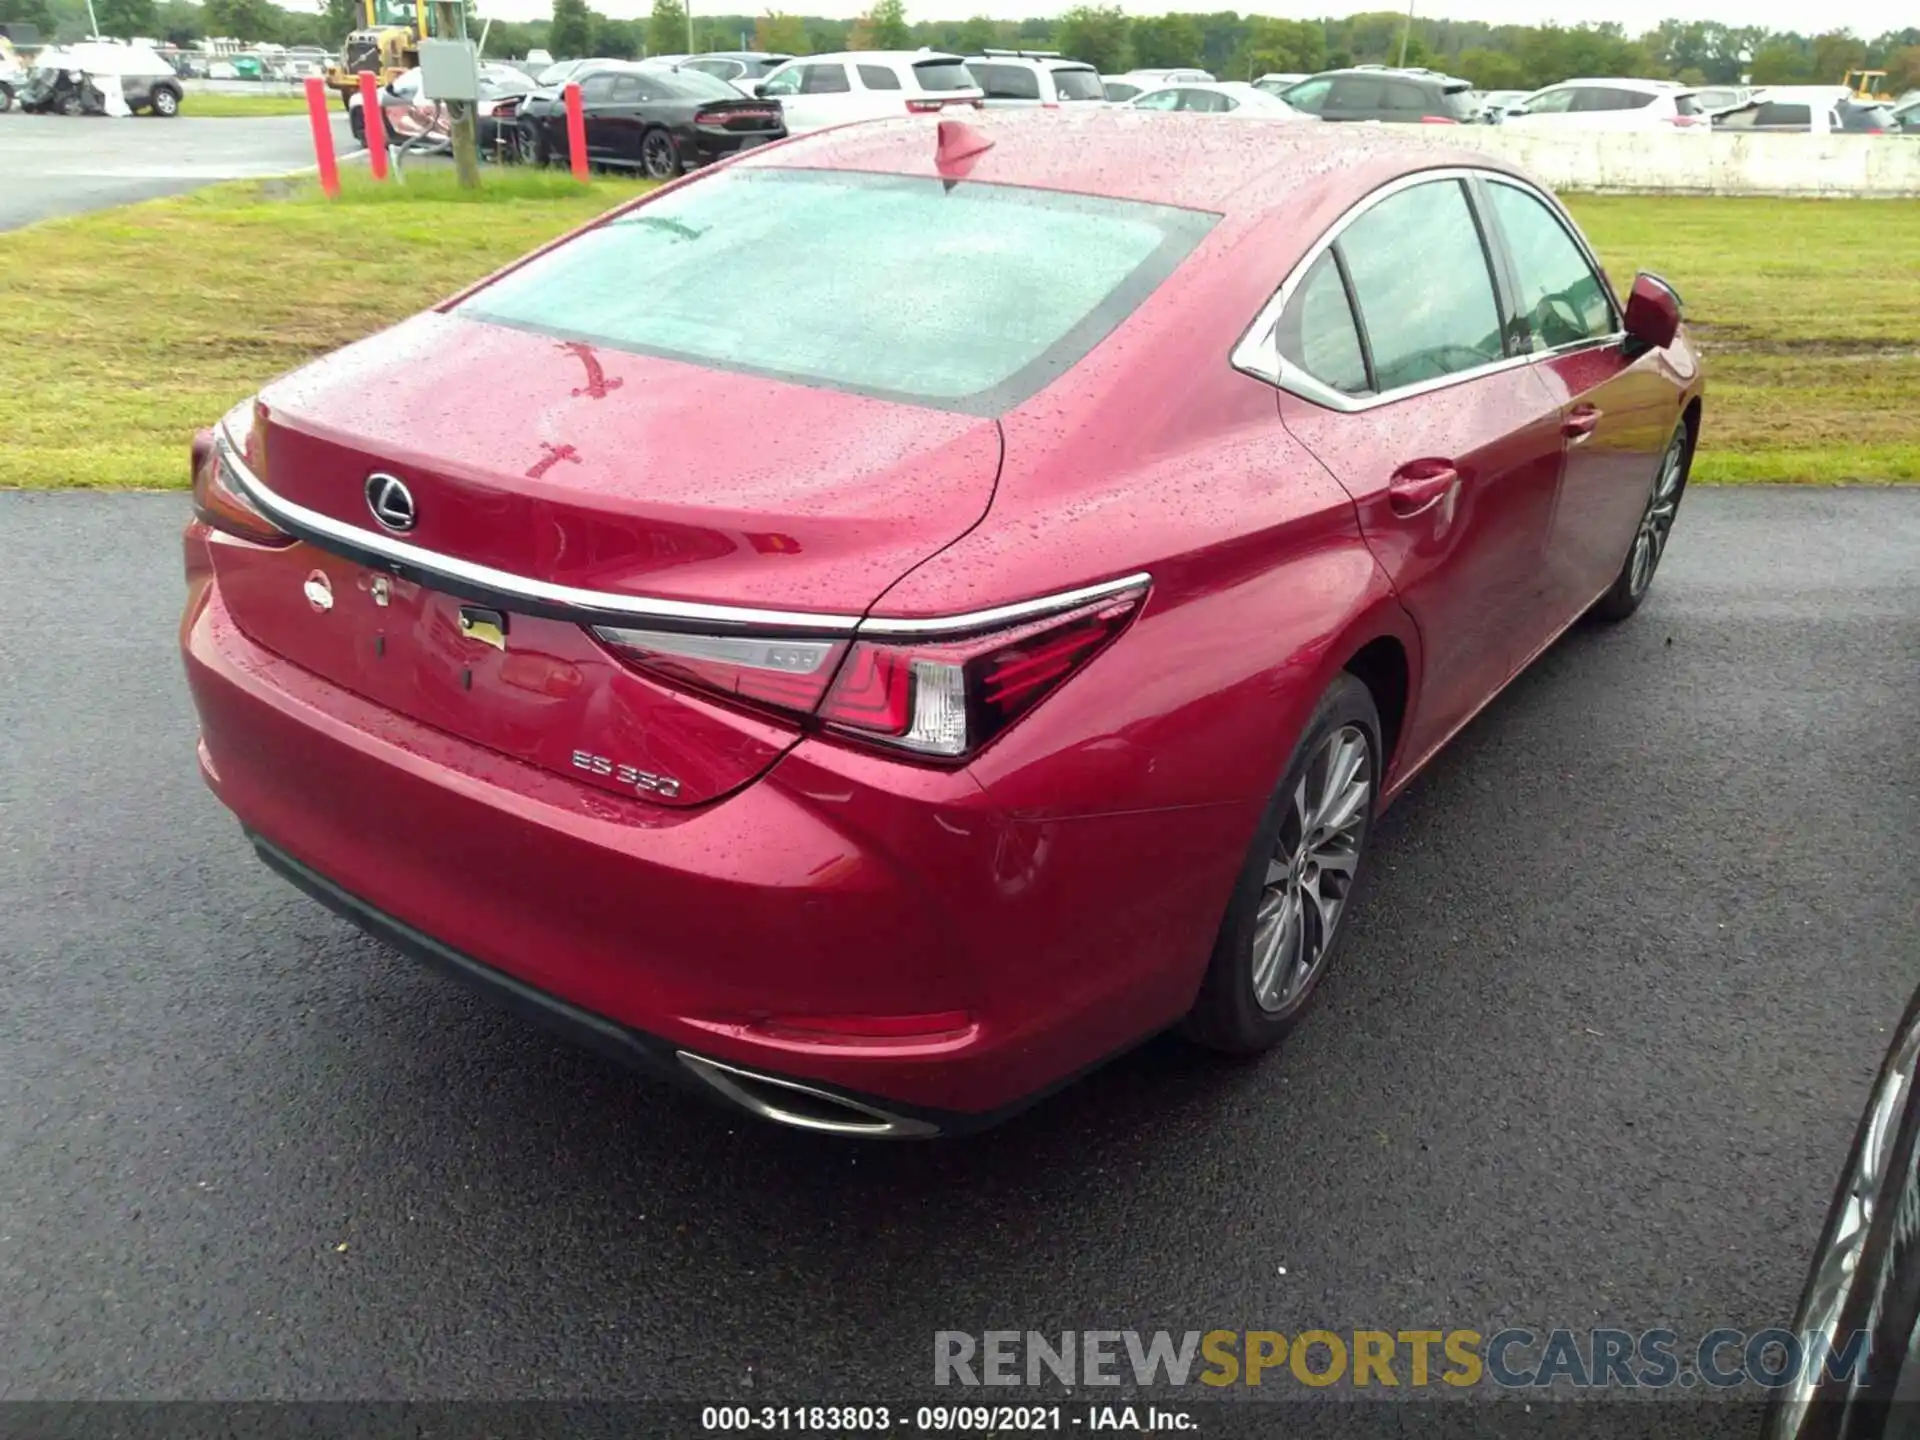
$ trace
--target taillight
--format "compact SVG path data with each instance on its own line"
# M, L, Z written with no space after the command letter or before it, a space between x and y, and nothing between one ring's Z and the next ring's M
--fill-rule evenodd
M203 448L199 437L195 437L192 485L192 506L196 517L215 529L260 544L277 546L291 544L293 537L284 532L254 506L232 475L232 466L241 462L224 435L211 434Z
M1423 115L1419 123L1428 124L1456 125L1460 122L1450 117L1427 115Z
M908 99L905 103L908 112L914 114L936 113L943 108L944 102L939 100L919 99Z
M803 713L813 712L834 676L836 664L848 644L842 640L786 639L775 636L697 634L597 626L593 633L623 659L637 667L730 697Z
M1688 128L1696 126L1704 122L1705 117L1686 115L1675 115L1673 116L1665 117L1668 123L1677 127Z
M1058 612L951 639L856 635L851 641L736 635L699 635L596 626L593 634L634 667L738 700L770 705L805 717L834 734L925 756L957 759L975 752L1039 703L1111 642L1132 621L1148 588L1141 582Z

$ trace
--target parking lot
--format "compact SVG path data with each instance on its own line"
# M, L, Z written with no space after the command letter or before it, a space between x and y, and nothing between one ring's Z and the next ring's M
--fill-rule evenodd
M312 165L313 145L308 119L299 115L250 119L196 118L189 113L166 121L143 116L122 120L84 119L10 113L0 115L0 203L0 231L39 220L188 191L215 181L270 176ZM352 145L343 116L335 114L335 143L343 153Z
M1317 1011L1283 1054L1235 1067L1156 1041L996 1132L970 1141L893 1147L832 1143L759 1125L654 1087L493 1011L362 937L262 869L193 771L194 724L173 645L184 495L0 494L9 563L0 569L0 955L0 1333L8 1338L2 1395L44 1397L682 1397L707 1401L925 1396L935 1329L1669 1324L1683 1333L1786 1322L1870 1076L1913 982L1920 937L1914 737L1920 493L1760 488L1693 493L1648 607L1616 630L1579 627L1467 730L1386 818L1372 890ZM192 136L190 127L133 122L114 133Z

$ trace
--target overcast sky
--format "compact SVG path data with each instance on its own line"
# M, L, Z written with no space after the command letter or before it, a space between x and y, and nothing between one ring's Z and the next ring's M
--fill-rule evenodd
M1803 32L1844 27L1868 37L1910 23L1911 11L1883 0L1834 0L1813 7L1799 0L1612 0L1595 18L1619 21L1633 34L1667 19L1706 20ZM1543 0L1415 0L1418 13L1454 19L1520 24L1566 23L1579 17L1586 7ZM1176 4L1123 3L1122 8L1135 15L1230 8L1249 13L1308 19L1369 9L1395 8L1392 2L1345 5L1279 0L1182 0ZM1073 0L907 0L908 20L964 19L979 13L1015 19L1058 14ZM477 14L504 20L539 19L551 15L551 0L477 0ZM856 16L866 9L868 0L787 0L771 8L843 18ZM615 18L633 18L651 12L651 0L589 0L596 9ZM693 0L694 14L757 11L769 7L740 0Z

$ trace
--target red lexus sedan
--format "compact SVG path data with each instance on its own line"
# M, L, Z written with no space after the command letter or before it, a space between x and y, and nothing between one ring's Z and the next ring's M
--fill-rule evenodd
M975 1129L1168 1026L1229 1052L1268 1047L1295 1024L1329 966L1380 809L1509 679L1582 614L1622 619L1642 601L1669 535L1699 428L1702 379L1670 289L1643 275L1623 302L1554 198L1497 161L1331 128L1101 110L869 122L766 147L629 204L425 313L271 383L196 445L183 652L201 723L200 767L269 866L373 933L606 1050L782 1123L841 1134L907 1136Z

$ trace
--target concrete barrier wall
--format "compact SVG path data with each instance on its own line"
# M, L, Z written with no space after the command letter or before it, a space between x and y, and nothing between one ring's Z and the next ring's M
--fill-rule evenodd
M1401 127L1433 143L1482 151L1509 161L1555 189L1609 193L1686 193L1706 195L1807 196L1885 198L1920 197L1920 136L1817 135L1549 130L1520 125Z

